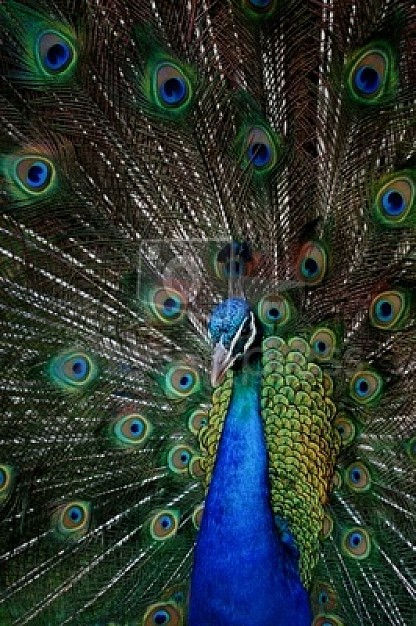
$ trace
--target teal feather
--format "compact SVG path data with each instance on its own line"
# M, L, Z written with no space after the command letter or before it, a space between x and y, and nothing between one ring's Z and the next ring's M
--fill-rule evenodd
M116 1L6 0L0 4L0 323L2 412L0 422L0 623L5 626L151 626L155 624L201 626L298 624L302 626L411 626L415 611L415 365L416 207L414 9L411 0L335 0L331 3L297 0Z

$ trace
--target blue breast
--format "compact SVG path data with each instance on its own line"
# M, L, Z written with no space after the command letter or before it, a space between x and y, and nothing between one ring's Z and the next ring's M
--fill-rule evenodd
M270 504L267 453L260 412L259 395L260 380L258 376L248 377L242 374L235 376L232 396L219 447L213 475L206 501L203 519L197 542L191 584L189 626L310 626L312 620L308 596L300 580L296 556L293 550L279 538Z

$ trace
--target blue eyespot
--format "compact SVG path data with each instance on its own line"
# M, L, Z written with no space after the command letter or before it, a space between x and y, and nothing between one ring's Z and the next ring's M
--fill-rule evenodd
M354 83L358 91L366 95L371 95L377 92L381 86L382 80L379 72L373 66L365 65L358 68L354 76Z
M83 517L83 513L82 509L78 506L72 506L68 511L68 516L73 523L77 524L81 521Z
M167 624L170 620L170 616L168 612L164 610L158 610L153 616L153 620L154 624L159 625Z
M359 532L352 532L348 537L348 543L349 545L352 549L357 548L362 544L363 538L362 534Z
M350 478L353 483L359 483L361 480L362 474L360 469L355 467L351 469L350 474Z
M279 320L282 316L281 311L275 306L273 306L267 310L267 314L266 315L267 317L271 322L275 322Z
M400 216L407 207L405 199L399 191L395 190L387 190L382 196L382 206L385 211L388 215L395 216Z
M75 58L74 48L66 38L61 33L49 31L51 32L45 32L39 37L37 51L38 57L43 68L47 73L56 75L63 74L65 70L71 66Z
M355 382L354 388L358 396L363 398L366 397L369 391L369 384L365 377L359 377Z
M181 390L186 391L190 389L194 383L194 381L193 376L189 373L182 375L179 381L179 385L181 389Z
M4 470L0 468L0 488L5 484L6 480L6 474Z
M168 79L160 85L159 89L159 93L161 98L165 104L169 105L173 105L180 104L186 98L187 94L187 86L186 82L183 78L179 77L173 77Z
M168 318L174 317L178 316L181 312L182 307L182 303L180 299L171 295L166 298L163 304L162 314Z
M165 515L161 517L159 521L161 527L165 530L169 530L173 526L173 522L172 517L168 515Z
M36 190L44 186L50 176L49 168L46 162L40 161L36 161L28 168L25 182L28 188Z
M143 432L145 428L144 424L141 420L135 419L134 419L130 421L129 426L132 437L141 437Z
M48 50L45 57L45 66L49 69L55 71L59 70L66 66L68 62L71 58L72 52L70 48L67 43L61 42L63 43L57 43L51 46Z
M267 166L270 162L272 158L273 153L271 147L264 143L254 143L249 145L248 150L248 157L251 163L256 167L261 168Z
M376 305L375 312L377 317L379 321L384 322L390 322L393 318L394 312L392 304L387 300L379 300Z
M327 347L325 342L321 340L316 340L313 345L313 349L318 353L323 353L326 351Z
M309 278L313 278L318 274L319 268L318 264L316 260L310 257L306 257L303 261L302 264L302 272L305 277Z
M73 379L77 381L82 380L88 375L89 369L89 363L84 357L79 357L72 360L72 369Z

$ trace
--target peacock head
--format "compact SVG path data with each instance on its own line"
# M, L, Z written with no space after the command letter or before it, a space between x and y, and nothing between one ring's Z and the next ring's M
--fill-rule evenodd
M211 374L211 382L214 387L220 384L224 378L226 373L230 368L239 366L258 343L260 333L257 319L249 304L245 299L236 297L225 300L215 307L211 315L208 325L208 332L214 345L213 358Z

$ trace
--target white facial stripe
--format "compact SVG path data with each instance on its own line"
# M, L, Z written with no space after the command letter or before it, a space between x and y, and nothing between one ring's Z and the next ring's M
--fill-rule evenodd
M228 352L227 358L228 368L232 366L239 356L241 356L248 350L255 340L256 332L255 320L253 312L250 312L250 327L251 333L249 338L244 347L244 352L236 354L233 358L231 355L234 348L242 333L244 323L241 324L237 332L230 345ZM222 344L222 336L220 340Z

